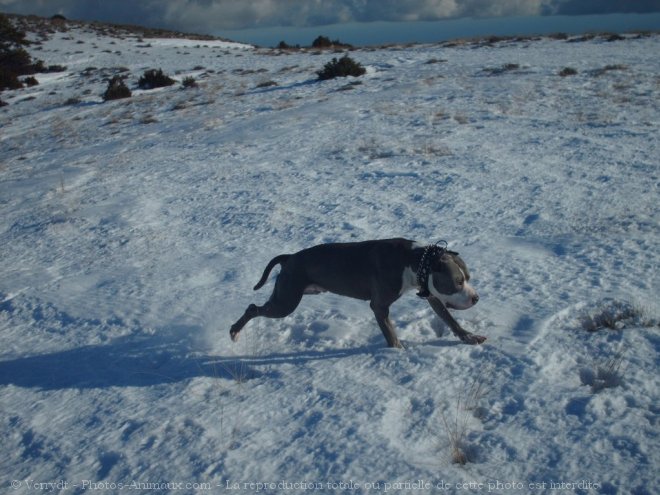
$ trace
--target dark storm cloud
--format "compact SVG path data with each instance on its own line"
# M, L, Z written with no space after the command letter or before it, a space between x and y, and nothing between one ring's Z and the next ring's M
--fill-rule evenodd
M108 1L98 0L0 0L0 11L23 14L32 14L47 17L60 13L70 19L85 20L94 20L117 23L138 24L147 24L160 25L163 21L163 7L169 2L119 0Z
M465 17L491 17L512 16L600 14L607 13L644 13L660 11L660 0L298 0L55 0L0 0L0 11L49 16L58 13L72 19L95 20L119 23L139 24L191 31L210 32L221 29L234 29L273 26L310 26L349 22L434 20Z
M578 15L601 14L626 13L650 13L660 11L660 0L565 0L555 2L553 13L561 15Z

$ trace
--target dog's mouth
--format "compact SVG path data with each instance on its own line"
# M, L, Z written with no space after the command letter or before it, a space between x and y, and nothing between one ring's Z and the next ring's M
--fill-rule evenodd
M476 293L471 293L467 298L463 298L449 297L441 299L442 301L448 309L459 310L464 310L468 309L472 307L478 302L479 298Z
M432 294L444 304L446 308L457 310L465 310L470 308L478 302L479 297L474 289L465 281L459 291L448 293L443 293L437 290L436 286L431 283L429 284L429 288Z

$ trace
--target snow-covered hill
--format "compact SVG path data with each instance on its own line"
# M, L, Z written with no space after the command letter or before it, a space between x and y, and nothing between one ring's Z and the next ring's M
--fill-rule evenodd
M365 77L316 82L315 72L337 54L270 51L227 42L103 35L76 26L28 49L35 58L67 67L66 72L38 75L39 86L1 94L8 105L0 110L0 434L2 492L119 493L131 489L152 493L524 493L558 490L571 493L656 493L659 482L658 277L659 212L660 36L634 37L610 43L599 37L581 43L552 39L398 47L353 51L349 55L368 69ZM320 243L396 236L431 242L443 239L466 260L482 300L471 310L453 313L466 329L489 336L482 347L463 346L448 332L439 340L432 329L442 325L412 292L393 305L392 316L407 351L387 349L367 303L328 295L306 297L294 315L282 320L253 320L234 345L227 332L249 303L267 299L272 283L256 294L251 289L271 257ZM194 76L200 87L136 90L137 78L152 67L178 79ZM134 94L130 99L102 102L108 77L123 73ZM566 66L578 74L560 77Z

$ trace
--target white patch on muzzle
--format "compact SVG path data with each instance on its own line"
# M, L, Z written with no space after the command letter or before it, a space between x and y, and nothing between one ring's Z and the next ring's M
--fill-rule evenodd
M435 288L432 282L432 277L429 277L428 282L428 288L432 295L441 301L447 308L461 310L468 309L474 305L478 299L476 291L466 282L463 285L463 289L459 292L449 295L439 293Z

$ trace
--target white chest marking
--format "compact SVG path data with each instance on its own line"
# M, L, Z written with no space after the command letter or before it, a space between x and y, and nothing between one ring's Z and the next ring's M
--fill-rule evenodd
M419 287L417 281L417 276L415 272L409 267L405 267L402 274L402 284L401 289L399 293L401 295L406 292L412 289L418 289Z

